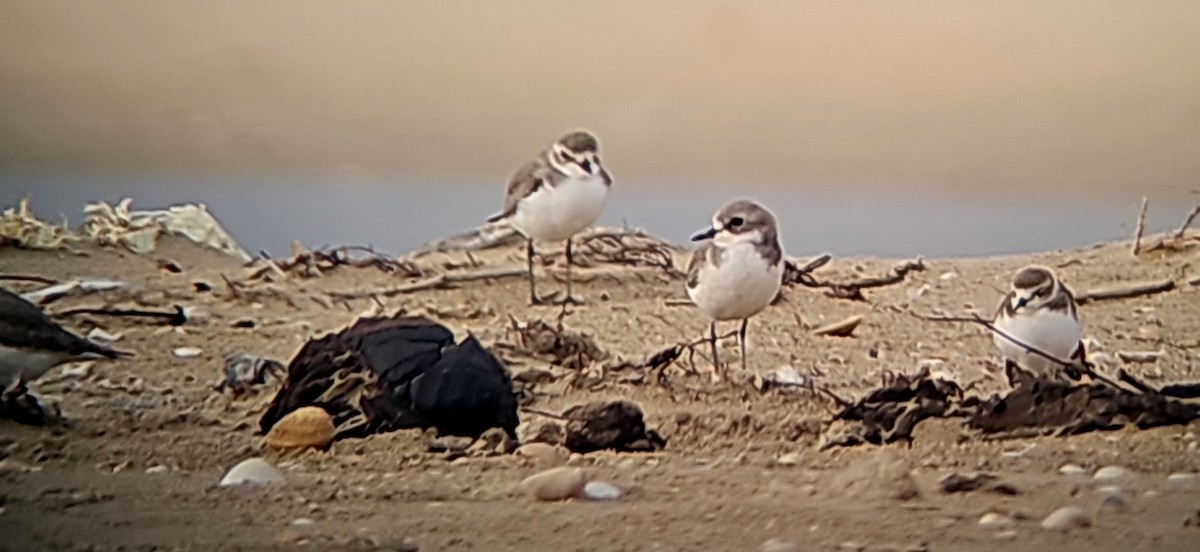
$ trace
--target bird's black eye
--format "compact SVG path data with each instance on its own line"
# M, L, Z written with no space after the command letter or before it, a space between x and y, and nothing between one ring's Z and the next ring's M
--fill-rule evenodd
M732 217L729 222L729 226L735 228L742 226L744 223L744 219L740 217Z

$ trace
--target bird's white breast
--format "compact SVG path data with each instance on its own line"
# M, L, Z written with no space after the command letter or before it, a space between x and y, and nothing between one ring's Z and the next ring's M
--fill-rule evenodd
M752 243L736 243L721 250L719 266L705 265L700 269L697 286L688 290L689 297L701 311L716 320L733 320L747 318L757 313L770 304L780 289L783 272L783 264L770 265Z
M524 235L540 241L562 241L590 226L600 217L605 205L609 186L599 177L565 179L554 186L544 185L521 201L511 221L514 227Z
M1023 311L1011 318L1000 316L996 322L996 328L1025 343L1064 361L1069 361L1071 356L1076 350L1082 337L1082 324L1065 312L1044 310ZM1005 357L1014 361L1019 365L1035 372L1044 374L1057 372L1059 366L1025 350L1025 349L997 335L993 337L995 344Z

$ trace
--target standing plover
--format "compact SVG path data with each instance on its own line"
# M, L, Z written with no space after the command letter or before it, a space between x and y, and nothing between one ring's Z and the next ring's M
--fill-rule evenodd
M52 368L63 363L93 359L113 359L130 354L111 349L69 332L44 314L41 309L13 293L0 287L0 383L3 387L3 398L8 399L26 393L25 384L39 378Z
M599 141L588 131L576 131L567 134L519 168L509 179L503 211L489 218L489 223L506 219L527 239L526 248L530 286L530 296L532 304L544 304L543 300L537 296L533 267L534 241L566 241L565 253L567 270L565 302L576 302L571 293L572 236L593 224L603 211L612 179L601 163L599 156Z
M687 293L694 304L712 319L709 329L714 367L719 367L716 328L716 321L742 320L738 335L741 352L742 370L746 369L746 335L748 319L770 304L779 292L784 271L783 252L778 239L778 230L775 218L766 208L750 200L735 200L723 207L713 216L711 228L694 236L693 241L707 240L692 254L687 271Z
M1082 344L1082 326L1077 314L1077 307L1071 291L1059 280L1051 269L1040 266L1027 266L1016 273L1011 284L1011 289L999 305L994 322L995 327L1023 343L1065 362L1083 361L1084 352ZM1006 368L1012 381L1011 369L1014 365L1036 375L1053 376L1070 373L1060 365L1033 353L999 335L993 335L994 342L1006 359Z

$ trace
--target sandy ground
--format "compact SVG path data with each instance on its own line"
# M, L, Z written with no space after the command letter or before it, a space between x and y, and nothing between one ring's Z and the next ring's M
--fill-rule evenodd
M248 271L224 257L168 240L158 253L183 265L180 275L159 270L154 259L86 246L80 254L0 250L0 273L35 274L52 278L107 277L134 282L142 306L160 308L178 303L211 315L177 333L123 319L67 319L80 332L97 322L137 356L133 361L95 365L88 376L52 372L32 390L60 405L71 426L51 430L0 421L0 550L488 550L754 551L759 550L1197 550L1200 529L1183 525L1200 507L1200 481L1168 484L1168 474L1200 471L1200 425L1050 438L981 439L950 420L920 425L914 444L818 451L820 422L829 416L830 402L802 393L760 392L748 385L670 371L671 390L612 373L572 388L569 370L504 348L515 340L510 321L554 320L560 309L528 306L523 278L483 280L384 299L385 309L424 313L501 351L513 371L547 368L556 380L538 388L537 409L554 411L585 400L625 397L639 403L670 444L656 454L595 453L569 460L595 479L610 481L627 492L615 503L537 503L520 494L519 481L543 468L515 456L450 459L426 451L415 431L336 443L330 451L280 459L288 484L264 490L222 490L215 485L227 467L262 450L256 422L275 389L236 399L212 391L225 355L238 350L287 361L307 338L342 327L374 306L370 300L328 303L326 292L391 288L412 281L371 268L345 268L309 279L295 277L256 287L258 297L228 298L220 275L241 279ZM1131 257L1124 244L1007 258L934 260L903 284L868 292L868 303L834 299L812 289L795 288L751 323L750 370L763 374L787 364L850 397L877 383L882 370L913 372L923 360L943 359L940 369L986 390L1004 387L990 340L978 327L920 323L910 312L991 312L1012 271L1032 261L1052 266L1077 291L1116 283L1195 276L1196 252ZM654 268L599 265L577 269L588 304L568 310L564 327L590 335L612 358L638 360L671 344L701 336L707 322L690 308L667 303L684 297L682 280ZM1200 379L1200 289L1185 283L1176 291L1140 298L1099 302L1080 307L1097 352L1162 351L1158 363L1123 366L1154 383ZM435 255L417 261L429 274L523 267L522 251L514 246L479 253ZM1133 471L1124 509L1106 506L1087 478L1065 476L1058 468L1071 462L1089 471L1115 464ZM949 472L989 471L1018 490L1012 495L983 490L945 495L935 482ZM837 258L817 276L837 281L887 273L894 260ZM1063 534L1038 527L1047 513L1072 504L1089 514L1093 526ZM814 338L809 328L853 315L866 317L854 338ZM59 300L49 310L105 304L93 295ZM990 511L1008 515L1011 527L980 527L979 518ZM186 345L204 350L198 358L176 359L170 351ZM196 293L192 282L212 282L215 293ZM256 321L252 330L231 327L242 318ZM737 358L735 344L726 342L725 359ZM918 496L900 498L913 483ZM312 525L290 527L300 517ZM544 290L561 287L547 278Z

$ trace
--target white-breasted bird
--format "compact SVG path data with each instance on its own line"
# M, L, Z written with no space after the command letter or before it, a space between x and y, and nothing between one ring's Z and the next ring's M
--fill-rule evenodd
M514 228L526 238L531 304L545 304L537 294L533 265L535 250L534 241L566 241L565 253L567 266L566 297L563 302L575 302L571 288L572 237L593 224L603 212L612 179L600 161L598 139L589 131L575 131L567 134L524 164L511 176L507 186L503 211L489 218L489 223L507 219Z
M1047 267L1032 265L1020 269L1014 276L1008 293L999 304L993 324L996 328L1023 343L1067 363L1076 363L1084 360L1085 351L1081 342L1082 327L1073 293L1058 278L1052 270ZM1006 359L1006 368L1011 368L1010 363L1036 375L1053 377L1070 374L1063 365L1047 359L999 335L993 335L994 342Z
M751 200L741 199L728 203L712 217L712 227L692 237L692 241L705 241L692 255L688 264L686 285L689 298L701 311L712 319L709 330L714 367L719 367L717 344L716 321L741 320L738 336L741 352L742 369L746 369L746 335L749 318L762 310L772 302L779 292L784 271L783 251L778 238L778 227L774 215L763 206Z

